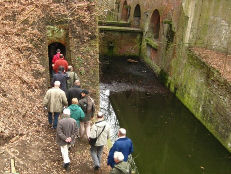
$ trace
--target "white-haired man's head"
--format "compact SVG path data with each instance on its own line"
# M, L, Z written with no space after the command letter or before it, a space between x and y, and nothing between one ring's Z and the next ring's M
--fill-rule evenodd
M114 154L114 160L117 164L118 163L124 160L124 156L122 152L115 151Z
M70 114L70 109L66 108L63 110L63 115L62 113L60 117L62 118L60 119L65 118L69 118L71 113Z
M103 113L99 111L97 114L97 118L103 118L104 116L104 114Z
M80 86L80 80L75 80L74 84L77 86Z
M60 87L60 83L61 85L60 81L55 81L54 84L55 87Z
M68 67L68 71L73 71L73 68L70 64Z
M118 136L121 137L126 137L126 129L122 128L120 128L118 132Z

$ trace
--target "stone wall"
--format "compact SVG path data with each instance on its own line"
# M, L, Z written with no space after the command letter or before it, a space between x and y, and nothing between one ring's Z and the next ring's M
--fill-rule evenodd
M134 23L134 11L138 3L141 9L141 20L139 28L143 31L141 50L141 58L158 74L160 78L170 89L213 134L230 152L231 150L231 118L230 111L231 107L230 82L224 74L230 72L226 70L231 68L227 61L229 62L231 35L231 15L230 11L231 5L231 1L223 0L214 0L210 1L194 0L171 1L165 0L160 1L154 0L126 0L129 11L128 22ZM218 55L224 54L227 56L218 56L216 60L212 54L207 56L207 62L203 56L195 51L195 47L203 48L205 54L210 50L214 51ZM122 20L121 16L123 12L123 5L125 0L120 1L119 19ZM153 15L156 9L159 15L159 25L155 24L158 20L158 16ZM159 27L159 37L155 36L156 27ZM219 69L219 67L226 67L226 69ZM217 63L221 66L216 66ZM213 62L208 60L215 60Z
M140 52L142 36L142 32L139 30L126 30L126 28L125 27L121 28L110 26L108 27L100 28L100 45L99 49L100 51L100 55L105 56L133 56L138 57L140 56Z

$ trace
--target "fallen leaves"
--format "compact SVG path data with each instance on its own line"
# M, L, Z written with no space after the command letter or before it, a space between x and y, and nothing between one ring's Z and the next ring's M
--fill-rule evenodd
M198 54L200 58L209 65L219 71L222 76L230 82L231 82L231 55L230 55L216 51L212 50L210 50L203 48L192 48L192 50L197 56Z
M72 49L77 57L77 51L82 50L78 57L83 57L83 66L86 62L89 67L93 67L97 70L94 66L96 61L91 61L97 59L96 50L96 45L93 50L89 45L90 37L95 34L96 22L94 16L88 11L89 2L80 0L78 4L73 1L67 1L67 4L61 3L55 3L51 0L29 0L22 0L18 1L0 1L0 36L1 34L0 43L0 106L0 159L5 159L0 163L1 174L9 169L9 161L13 156L16 160L16 168L20 173L27 174L56 173L60 174L64 173L62 166L62 159L59 148L55 142L55 132L46 128L47 118L47 113L44 112L42 104L44 93L47 89L47 82L46 61L44 64L44 55L47 55L46 30L46 25L62 21L69 21L70 29L70 36L73 37L74 43L79 43ZM71 154L72 166L71 173L93 173L91 157L89 151L89 145L78 142L74 150ZM91 77L90 79L85 78L82 83L91 88L95 88L94 82L98 81ZM85 68L84 70L88 75L91 68ZM104 153L104 167L106 156ZM97 91L93 90L95 95Z

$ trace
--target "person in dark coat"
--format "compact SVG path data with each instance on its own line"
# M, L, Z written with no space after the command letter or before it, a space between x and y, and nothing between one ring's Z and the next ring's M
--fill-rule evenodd
M128 160L128 156L133 152L133 144L131 140L132 139L127 138L126 135L126 130L124 128L120 128L118 134L118 140L116 141L115 142L109 152L108 158L107 165L109 165L113 168L115 164L115 162L113 156L115 151L122 152L124 156L124 161L126 161Z
M70 118L70 109L64 109L62 117L64 117L58 121L57 132L56 141L59 146L60 146L63 159L64 163L63 167L67 170L69 166L70 162L70 159L68 153L68 148L72 146L70 145L74 145L78 130L76 122L76 120L72 118Z
M54 74L53 78L52 79L52 83L53 85L54 81L60 81L61 85L60 84L60 89L62 89L65 93L67 89L67 79L69 78L67 74L65 73L64 72L64 67L60 66L59 69L58 73Z
M68 101L68 105L69 107L72 103L72 99L74 98L77 98L79 100L81 99L81 95L82 89L80 87L80 82L81 81L77 80L74 82L74 86L71 88L67 90L66 95Z

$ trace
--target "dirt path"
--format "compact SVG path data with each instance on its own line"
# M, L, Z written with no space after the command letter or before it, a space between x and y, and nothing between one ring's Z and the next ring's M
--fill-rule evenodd
M89 174L94 173L92 160L89 152L90 147L87 142L83 142L78 139L74 147L70 151L70 156L71 162L70 171L66 172L62 167L63 163L59 146L56 144L55 140L56 132L48 128L45 115L43 120L37 120L37 124L32 125L27 128L33 130L26 135L16 136L3 146L0 146L0 157L1 161L0 166L0 174L10 170L10 159L14 158L16 162L16 170L21 174L61 174L66 173ZM102 169L102 173L110 173L106 165L106 161L108 150L106 147L103 154Z

